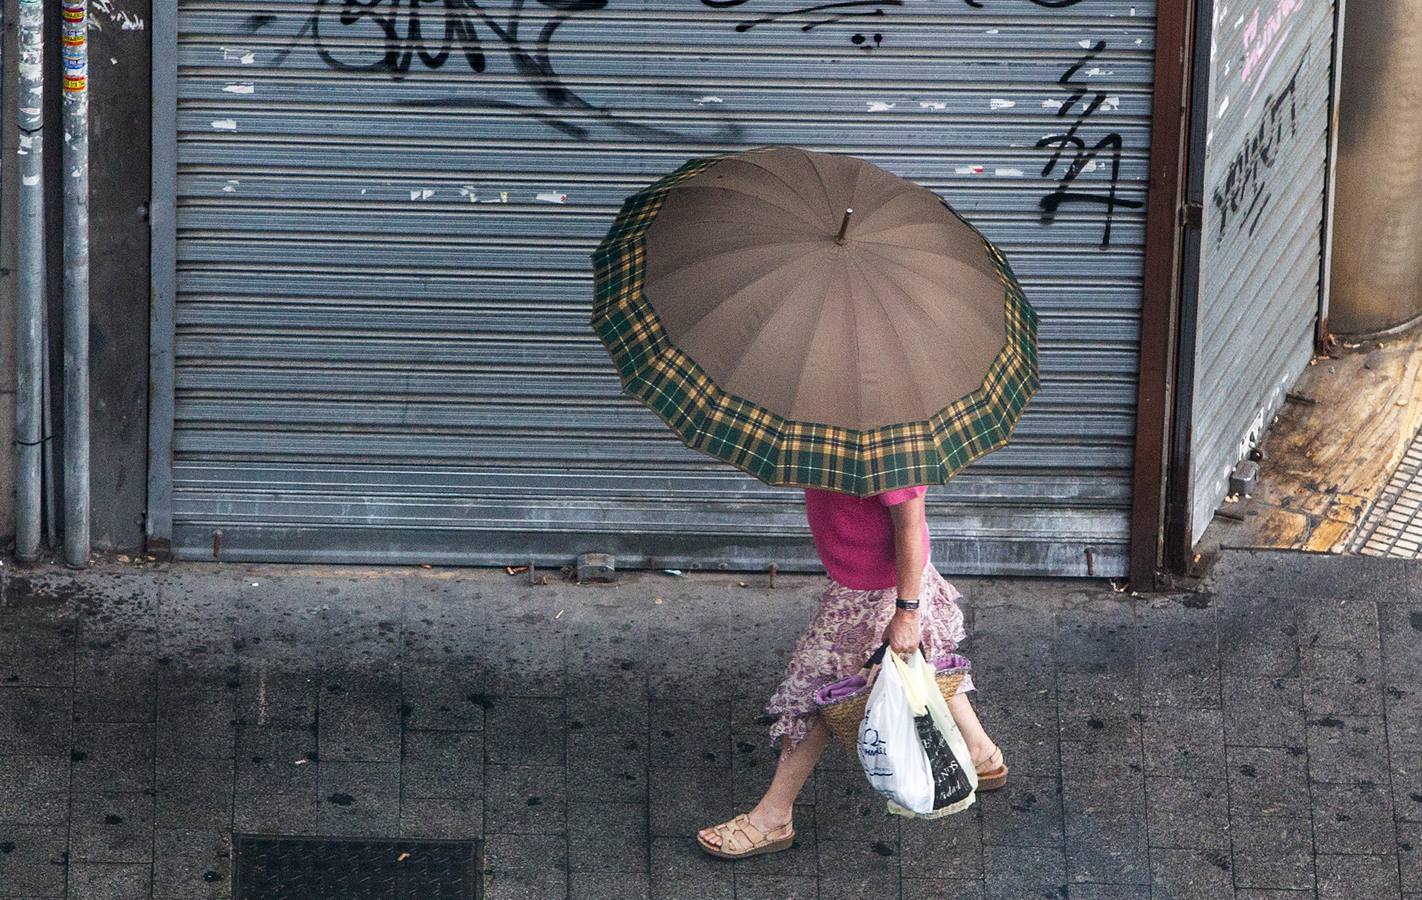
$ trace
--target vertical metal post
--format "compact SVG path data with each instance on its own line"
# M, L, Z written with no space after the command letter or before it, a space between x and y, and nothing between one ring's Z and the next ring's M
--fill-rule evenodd
M42 453L45 434L42 391L44 333L41 324L45 301L45 194L43 182L43 94L44 45L42 0L19 0L18 11L19 88L17 93L18 167L20 178L17 231L18 285L16 336L16 559L33 562L39 556L41 544Z
M87 0L61 0L64 92L63 113L64 148L64 339L63 343L64 397L64 556L68 566L87 566L90 553L89 363L89 263L88 90Z
M1329 98L1328 161L1325 189L1325 217L1320 268L1320 308L1315 330L1315 352L1326 352L1330 335L1329 316L1332 288L1333 241L1337 200L1336 194L1340 122L1340 99L1342 95L1343 53L1345 34L1347 0L1336 0L1335 13L1334 40Z
M174 362L177 240L176 234L177 110L177 3L155 3L152 8L150 34L152 53L152 151L150 212L151 272L148 474L146 532L148 553L165 560L171 556L173 517Z
M1133 472L1129 580L1133 589L1153 590L1163 547L1167 449L1173 423L1170 415L1173 386L1169 375L1175 360L1182 246L1181 209L1185 179L1186 131L1195 0L1158 0L1157 5L1144 279Z

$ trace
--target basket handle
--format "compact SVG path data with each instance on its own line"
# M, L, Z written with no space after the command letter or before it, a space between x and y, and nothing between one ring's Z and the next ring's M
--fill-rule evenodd
M890 644L886 641L867 658L862 668L862 671L870 671L883 663L885 654L889 651ZM929 654L925 645L921 642L919 645L919 649L922 653L926 662L929 658Z

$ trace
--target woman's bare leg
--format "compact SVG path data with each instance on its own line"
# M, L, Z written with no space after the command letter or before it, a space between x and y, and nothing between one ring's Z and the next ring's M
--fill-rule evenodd
M765 794L748 815L753 826L764 832L775 830L791 822L794 802L824 752L830 736L827 728L817 716L814 724L804 739L792 748L788 748L788 739L782 739L782 750L770 785ZM720 846L720 839L710 828L700 831L701 837L713 846Z
M949 710L968 747L972 761L976 764L983 763L998 749L986 733L965 693L959 692L949 699L948 704Z

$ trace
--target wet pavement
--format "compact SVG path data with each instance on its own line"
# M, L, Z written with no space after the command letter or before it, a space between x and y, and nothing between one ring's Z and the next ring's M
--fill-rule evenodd
M485 895L492 898L1031 898L1422 898L1422 562L1230 551L1201 592L1133 597L1100 582L953 578L965 596L980 714L1013 766L1009 788L940 823L910 822L884 815L848 756L834 746L802 797L792 851L733 864L700 856L690 835L754 802L774 766L760 709L812 607L818 579L781 577L772 591L762 577L633 575L612 586L532 585L498 571L183 565L18 573L6 566L0 610L0 898L231 898L233 833L483 838Z

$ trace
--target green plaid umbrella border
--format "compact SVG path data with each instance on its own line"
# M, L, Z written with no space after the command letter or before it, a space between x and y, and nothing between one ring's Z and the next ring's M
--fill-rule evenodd
M975 460L1007 444L1026 405L1039 386L1037 318L1003 254L974 227L1004 287L1006 341L979 388L927 419L864 431L788 420L719 388L696 362L671 343L643 290L646 261L645 235L672 189L728 154L695 159L626 200L610 231L594 252L595 294L591 324L615 362L625 392L652 408L686 444L775 486L816 488L863 496L913 486L944 483Z

